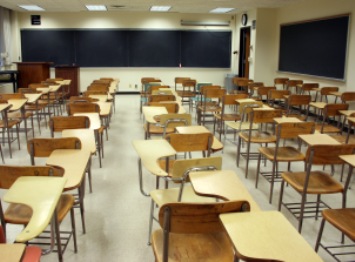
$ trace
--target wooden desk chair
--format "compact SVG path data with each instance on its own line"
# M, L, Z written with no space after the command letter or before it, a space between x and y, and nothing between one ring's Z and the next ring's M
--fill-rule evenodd
M311 95L311 92L318 92L319 88L319 83L303 83L301 87L299 88L300 90L299 94L303 94L308 93L308 95ZM316 97L317 98L316 96L314 101L316 101Z
M250 94L248 93L249 89L249 84L253 83L253 80L249 79L241 78L243 79L237 79L235 82L236 85L238 89L237 93L239 93Z
M175 133L175 128L179 126L187 126L191 125L191 116L190 114L186 114L168 113L169 114L164 114L159 116L159 122L155 125L150 124L148 123L144 124L143 129L144 127L145 133L145 139L147 139L151 137L151 135L159 135L163 137L163 138L168 134Z
M278 90L270 89L268 95L268 102L267 100L268 105L274 108L278 108L285 109L286 107L285 100L286 100L285 96L289 96L291 94L290 90Z
M161 207L159 213L159 222L162 228L154 232L152 236L152 245L156 261L159 262L166 262L174 260L179 261L236 261L234 253L233 246L219 219L219 214L234 212L245 212L251 210L248 201L231 201L231 202L204 204L180 203L168 203Z
M73 209L74 205L74 196L70 194L62 194L58 202L56 211L58 223L59 225L70 212L71 222L71 231L61 231L56 240L59 261L62 261L63 254L72 236L73 237L74 251L76 254L77 250L77 245L75 227L75 218ZM19 176L63 176L64 173L64 169L58 167L38 166L0 166L0 188L5 189L9 189ZM20 204L15 204L11 203L4 212L0 204L1 223L6 236L6 225L8 224L27 225L31 219L32 213L32 209L26 205ZM57 244L65 239L63 250L61 247L62 244ZM52 239L51 246L49 252L53 249L54 239ZM36 245L44 244L49 245L43 242L35 242ZM51 236L53 237L55 233L51 232Z
M298 135L313 134L315 127L315 122L301 122L299 123L281 123L276 126L276 143L275 147L260 147L259 150L260 154L259 154L256 174L256 178L255 187L258 188L259 175L263 175L270 184L269 203L273 203L272 202L274 183L280 181L281 177L279 175L280 172L279 167L279 162L288 162L288 172L290 172L292 162L305 162L305 156L300 150L301 141L298 141L299 146L297 149L293 146L281 146L282 140L299 139ZM260 165L262 157L272 162L272 167L271 172L260 172Z
M213 134L206 132L207 133L184 134L180 134L176 133L168 134L165 138L171 145L177 153L173 159L169 158L159 160L159 164L168 174L170 176L172 175L174 163L177 158L177 154L182 153L184 154L189 153L190 157L193 152L201 152L203 157L210 157L212 150Z
M70 92L66 90L65 90L64 86L63 86L55 81L42 81L41 84L47 86L47 87L60 85L60 87L55 91L51 91L47 94L43 94L43 99L47 100L49 107L51 107L54 115L62 115L62 105L64 105L64 98L67 92ZM42 86L37 86L40 87Z
M321 195L326 194L335 194L340 193L343 195L342 200L342 208L346 208L346 198L347 188L344 186L329 174L323 171L312 171L312 167L315 165L343 165L344 161L338 156L354 154L355 145L339 144L341 145L317 145L309 147L306 153L306 158L307 168L305 172L286 172L282 173L282 180L278 210L281 211L281 205L284 205L298 220L298 230L301 234L303 219L307 217L318 217L320 211L325 208L330 208L326 203L321 200ZM301 203L289 203L283 202L283 195L285 183L290 187L296 190L301 196ZM316 195L316 202L307 201L307 195Z
M284 90L287 89L287 83L289 80L289 78L274 78L274 86L276 89L280 89Z
M19 151L20 149L20 139L19 132L20 120L18 119L9 119L8 114L8 110L10 110L11 106L12 105L8 105L5 109L1 111L1 114L0 127L2 130L3 136L2 134L3 145L5 142L5 133L7 134L7 138L9 149L10 158L12 158L12 149L11 144L14 140L12 134L12 130L10 135L10 130L15 127L17 136L18 145Z
M27 142L28 136L27 131L28 129L27 120L30 119L31 125L32 135L34 138L33 112L27 111L26 112L25 108L19 109L21 110L11 111L11 107L9 112L8 110L8 119L12 120L16 120L20 122L20 125L23 121L24 123L24 127L26 140ZM27 99L23 94L19 93L9 93L7 94L0 94L0 100L8 102L9 100L26 99Z
M38 126L39 133L41 134L40 122L43 115L43 117L45 121L45 126L47 126L47 120L46 116L47 114L45 111L46 107L48 106L48 102L47 101L42 99L38 99L35 103L26 103L25 108L25 112L29 112L33 114L36 118ZM22 94L39 94L42 92L35 90L37 89L29 88L18 88L18 92Z
M149 83L156 83L153 85L159 85L161 84L161 80L156 78L150 77L144 77L142 78L141 79L141 84L140 101L140 113L142 113L142 106L148 102L148 93Z
M230 92L234 94L238 93L242 93L244 92L245 94L245 90L244 90L238 85L239 81L243 81L239 83L242 84L247 85L247 83L253 82L253 80L245 77L239 77L237 76L232 78L232 82L234 86L232 91Z
M257 96L257 97L253 99L264 101L262 102L267 102L268 100L268 95L270 90L276 90L276 87L272 86L261 86L263 87L258 87L257 92L256 90Z
M226 93L226 90L221 88L210 88L204 87L202 91L203 100L199 106L197 108L197 123L200 125L205 125L206 121L206 117L214 116L214 114L221 112L222 108L221 102L223 97Z
M225 131L225 122L228 121L232 121L236 122L241 120L241 115L235 110L236 100L239 99L243 99L248 97L248 95L246 94L226 94L222 97L222 101L221 104L222 108L221 111L214 114L214 124L213 133L217 132L216 131L216 126L217 124L217 129L219 132L219 140L221 140L222 132L224 135Z
M162 189L156 189L150 192L151 202L151 206L149 219L149 223L148 244L150 244L150 239L152 231L154 216L154 210L156 206L160 207L167 203L176 202L190 202L197 203L216 202L216 198L208 197L198 196L194 191L192 187L189 183L189 173L193 171L221 170L222 164L222 158L220 157L199 158L187 159L179 159L175 161L172 169L171 176L163 178L167 181L171 181L176 183L180 186ZM157 176L157 183L159 178Z
M313 102L310 103L310 108L314 108L313 112L316 116L316 120L319 119L321 119L323 111L324 108L326 104L331 102L333 101L329 101L329 96L334 96L330 94L333 92L338 92L340 88L336 87L322 87L319 92L320 94L320 98L318 102L317 99Z
M226 139L226 135L228 134L228 128L232 129L234 134L234 138L233 142L237 142L236 135L243 131L249 130L250 126L251 127L255 130L259 129L259 125L257 124L250 125L250 119L249 115L253 108L261 108L264 104L260 101L256 101L252 102L251 101L247 102L239 103L238 111L241 118L239 121L229 121L225 122L226 126L225 127L224 139Z
M148 103L153 102L157 102L172 101L176 101L176 97L173 95L167 95L163 94L165 95L149 95L148 98Z
M164 102L150 102L149 101L148 106L161 107L165 107L168 113L178 113L179 111L179 104L175 102L166 101Z
M90 121L89 117L85 116L55 116L50 118L49 124L51 133L51 137L54 137L54 132L61 132L66 129L74 129L89 128L90 126Z
M299 118L300 120L307 121L308 116L309 112L309 105L311 101L311 96L309 95L304 95L292 94L288 96L287 101L287 105L286 116L290 117L293 116Z
M282 110L278 109L271 110L269 109L265 110L261 108L253 108L250 114L250 126L248 130L244 132L240 132L238 139L237 154L237 166L239 166L240 155L242 154L246 159L245 176L247 179L248 175L249 161L253 155L259 155L259 153L250 153L251 143L260 145L264 144L268 147L268 144L276 142L276 136L274 135L274 131L268 132L262 131L260 125L259 130L255 130L254 127L255 124L259 125L264 124L270 124L274 125L274 118L282 116ZM241 148L242 141L247 144L247 148L245 153L241 153Z
M355 242L355 225L353 222L355 218L355 208L343 208L341 209L326 209L321 212L323 217L319 231L315 247L315 251L318 252L320 246L323 248L338 261L343 258L348 257L354 256L355 252L349 248L354 248L354 244L344 244L344 234L353 242ZM342 240L341 244L326 245L321 242L325 222L327 222L337 229L342 233Z
M68 83L61 83L61 87L58 91L58 96L63 106L64 111L66 107L66 101L69 99L70 95L70 82ZM51 82L55 85L59 83L64 81L64 78L50 78L46 80L47 83Z
M342 92L341 99L342 103L347 103L354 102L355 100L355 92L344 92L343 94Z
M259 99L259 96L257 95L257 91L260 87L264 87L264 83L262 82L249 82L248 85L248 93L250 98ZM256 93L256 96L253 95Z
M81 149L81 142L79 138L75 137L71 137L67 138L36 138L28 141L27 146L27 150L30 155L31 165L35 166L35 158L38 157L42 158L49 157L52 152L57 149ZM84 234L86 232L85 225L84 209L83 202L76 198L75 203L75 207L80 207L81 217L83 230ZM89 165L87 169L89 184L90 188L92 188L91 175L91 168ZM78 196L80 197L80 187L78 190L79 192ZM81 193L84 194L84 192Z
M342 132L342 119L343 115L338 111L343 110L348 110L349 106L349 104L326 104L323 110L323 118L321 123L317 123L316 128L316 130L320 132L321 133L329 133L333 134L336 133L341 134Z
M196 101L195 106L196 110L199 106L201 106L204 101L209 102L211 102L211 99L208 99L204 97L204 93L205 93L207 89L221 89L222 87L218 85L204 85L200 87L200 91L197 95L193 100L195 99L197 102Z
M181 102L184 103L188 103L189 107L189 109L190 113L193 105L192 104L193 98L195 98L197 94L196 89L197 80L189 79L187 80L183 80L182 83L182 90L178 90L176 91L177 95L181 97L182 98Z
M69 99L69 103L84 102L89 102L91 103L96 102L99 100L94 98L83 96L71 96Z
M292 93L299 94L299 90L300 88L303 84L303 80L288 80L287 83L286 89L290 91ZM294 89L294 91L292 92L291 89Z
M348 121L347 126L347 133L346 135L340 134L331 134L329 135L340 143L345 144L355 144L355 137L352 135L353 129L355 126L355 122L351 121ZM355 117L355 113L353 113L348 117ZM341 180L342 182L342 179Z
M42 249L37 246L26 246L23 256L21 261L26 262L40 262L40 260L42 253ZM2 226L0 224L0 244L6 244L6 238L4 234Z
M174 81L175 87L175 91L177 91L181 89L182 89L182 84L185 80L189 80L192 78L188 77L175 77Z

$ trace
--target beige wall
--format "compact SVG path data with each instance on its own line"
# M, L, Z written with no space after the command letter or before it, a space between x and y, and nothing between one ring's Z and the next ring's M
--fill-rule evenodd
M278 62L279 32L280 24L348 13L355 11L355 0L309 0L278 9L257 9L247 11L248 17L248 26L251 26L252 21L256 19L256 29L251 29L251 42L252 48L250 56L251 60L250 67L250 77L267 85L272 85L274 77L285 76L295 79L302 79L306 82L318 82L323 86L327 85L338 86L345 90L355 90L355 21L351 18L349 46L347 63L346 78L345 82L329 80L308 76L293 74L282 74L277 72ZM240 20L241 14L235 16L227 15L210 15L151 13L126 13L122 12L106 13L95 12L97 13L41 13L42 26L36 28L119 28L188 29L204 29L204 27L184 27L180 25L180 20L216 21L231 21L231 25L227 27L208 27L219 30L232 30L232 51L239 51L239 35L241 24ZM238 73L238 63L239 55L232 55L232 69L171 68L81 68L81 90L85 89L92 80L102 76L109 76L121 78L120 91L134 91L135 85L139 86L140 77L152 76L161 78L166 84L172 84L175 76L189 76L201 81L207 81L223 85L226 73ZM19 31L23 28L34 28L30 23L30 13L17 13L14 19L15 31L15 49L13 57L20 57Z

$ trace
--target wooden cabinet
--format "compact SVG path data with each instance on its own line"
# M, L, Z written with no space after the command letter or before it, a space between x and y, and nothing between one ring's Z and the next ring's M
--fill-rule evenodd
M23 88L27 88L29 84L34 83L39 83L49 78L50 78L50 65L53 63L47 62L17 62L18 78L18 87Z
M78 96L80 93L80 68L77 66L56 66L55 69L55 77L57 78L70 79L71 83L69 88L70 94L70 96Z

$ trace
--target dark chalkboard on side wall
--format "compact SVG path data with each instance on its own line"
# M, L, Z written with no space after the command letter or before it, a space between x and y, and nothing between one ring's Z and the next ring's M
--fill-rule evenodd
M325 18L309 21L281 25L280 36L279 71L304 74L339 80L345 80L345 74L347 53L349 18L349 14Z

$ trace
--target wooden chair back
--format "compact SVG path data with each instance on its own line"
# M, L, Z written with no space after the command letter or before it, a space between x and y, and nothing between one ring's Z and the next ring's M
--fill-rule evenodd
M211 148L213 140L213 134L209 133L205 132L207 133L189 134L177 134L179 133L167 134L166 139L177 152L193 152L198 151L203 152L207 152L207 156L210 156L211 152Z
M175 88L177 84L182 84L185 80L189 80L192 78L188 77L175 77L174 81L175 85Z
M149 101L148 106L163 107L165 107L168 113L178 113L179 109L179 104L174 102L170 102L169 101L165 102L150 102Z
M258 88L256 94L257 92L258 97L259 96L262 100L265 95L266 100L268 99L268 95L270 90L276 90L276 87L272 86L263 86Z
M344 92L341 96L341 101L344 103L355 101L355 92Z
M324 108L324 118L334 117L339 116L341 116L340 112L338 111L343 110L348 110L349 106L349 104L326 104Z
M319 83L303 83L303 84L301 88L302 92L306 91L307 92L318 89L319 87Z
M31 94L40 93L42 92L35 90L37 89L29 88L18 88L18 93L25 94Z
M113 80L114 79L104 79L100 78L102 79L95 80L91 83L96 84L105 84L109 86Z
M272 101L282 99L284 99L285 94L286 95L290 95L291 93L291 91L289 90L282 90L270 89L268 95L268 99Z
M297 123L281 123L276 126L276 131L277 139L291 139L298 138L299 135L313 134L315 130L315 123L313 122L301 122Z
M339 91L339 87L323 87L322 89L321 87L320 93L321 97L320 95L320 100L321 102L324 101L327 103L328 103L328 96L332 94L329 93L333 92L337 92Z
M89 117L85 116L54 116L50 118L49 124L51 132L51 137L54 137L54 132L60 132L66 129L74 129L89 128L90 126L90 121Z
M109 90L109 85L107 84L91 84L91 85L87 87L87 91L99 91L106 92L106 94Z
M282 85L283 90L284 89L287 87L287 83L289 80L289 78L275 78L274 81L274 85L276 89L278 85Z
M239 103L239 113L242 117L242 120L248 115L250 114L253 108L261 108L263 105L264 104L260 101L246 101L248 102L243 102Z
M7 100L16 99L25 99L27 98L23 95L25 94L19 93L2 93L4 94L0 94L0 100L9 101Z
M246 201L226 201L228 202L202 204L192 203L169 203L162 206L159 212L159 223L166 232L166 234L172 233L191 234L205 234L210 233L223 232L224 230L223 226L219 219L219 215L224 213L241 212L245 212L250 211L250 204Z
M288 80L287 83L287 87L288 89L293 87L298 88L296 87L301 87L303 84L303 80Z
M154 102L171 101L176 101L176 97L173 95L150 95L148 98L148 102Z
M81 102L97 102L98 100L99 99L90 98L92 97L80 96L70 96L69 101L70 103Z
M180 179L182 179L186 181L187 179L188 174L193 171L208 170L221 170L222 168L222 157L220 156L215 156L217 157L199 158L185 159L181 159L175 160L172 171L172 176L173 180Z
M95 112L99 113L100 112L100 108L98 104L87 102L89 103L70 103L67 105L67 109L68 115L72 115L76 113L91 113Z
M280 109L267 109L257 108L253 108L251 114L250 113L251 121L249 122L254 123L274 123L274 118L281 117L282 117L282 110Z
M62 81L65 79L63 78L47 78L46 81L51 82Z
M223 96L226 94L226 90L221 88L210 88L206 87L208 88L203 88L203 96L207 99L217 99L221 101L222 101ZM206 102L208 102L207 100Z
M28 88L34 88L32 89L41 88L45 88L49 87L49 84L43 83L33 83L29 84Z
M170 86L156 85L152 85L154 86L149 86L147 90L147 94L151 95L152 93L153 95L154 91L157 91L162 88L170 88Z
M31 164L35 166L35 162L34 159L36 157L49 157L52 152L57 149L81 149L81 142L79 138L75 137L70 137L66 138L36 138L32 139L27 142L27 149L31 159Z
M188 88L192 87L195 88L197 81L192 79L186 79L182 81L182 86L185 87L190 87Z
M64 174L64 169L60 167L40 166L15 166L4 165L0 166L0 188L3 189L9 189L13 184L16 180L18 178L22 176L55 176L62 177Z
M224 111L225 106L236 105L236 100L239 99L243 99L248 98L248 95L246 94L225 94L222 98L222 114Z
M160 124L165 127L171 127L186 126L190 126L192 121L192 119L191 114L186 114L168 113L170 114L166 114L160 115Z
M84 92L83 91L83 95L87 97L91 95L108 95L108 91L100 90L88 90Z
M355 153L355 144L340 144L338 145L317 145L311 146L307 149L306 156L306 160L308 164L313 165L340 165L346 163L338 156L343 155L351 155Z
M288 105L291 106L308 106L311 101L311 96L309 95L304 95L291 94L288 98Z

